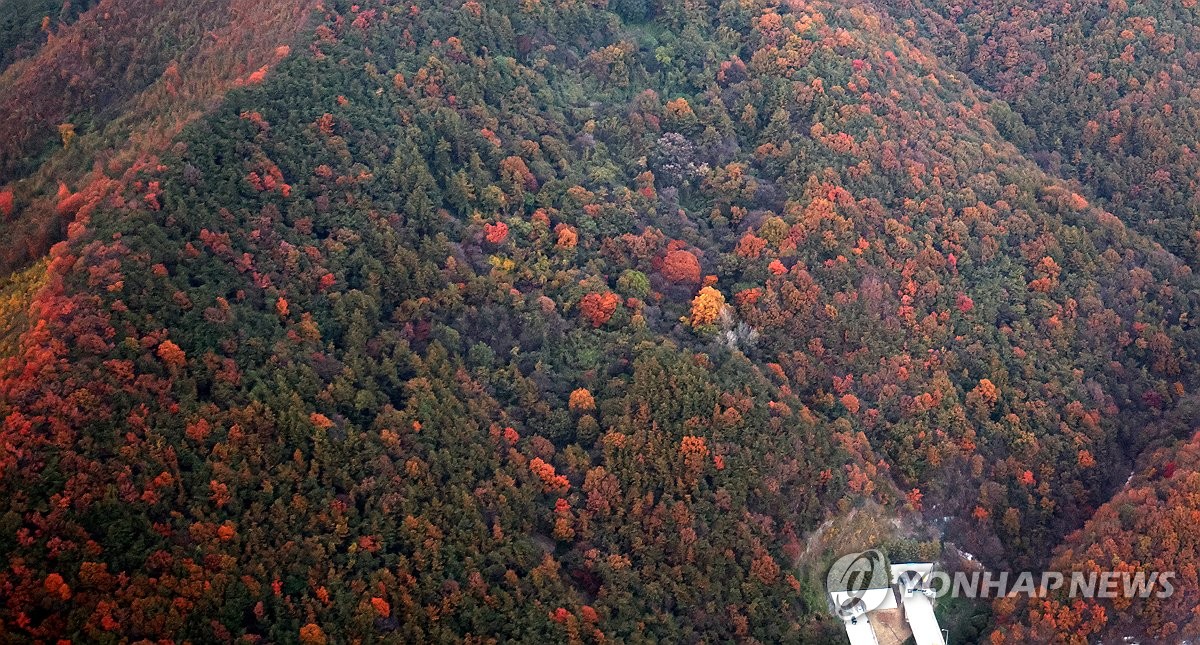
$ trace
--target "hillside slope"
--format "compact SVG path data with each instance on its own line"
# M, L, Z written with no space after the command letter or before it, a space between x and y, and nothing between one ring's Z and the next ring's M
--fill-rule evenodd
M61 209L74 218L67 240L55 246L17 355L4 363L0 402L6 451L0 455L2 626L16 637L251 639L317 642L341 639L575 641L618 640L824 642L838 634L802 571L806 532L866 501L931 524L993 566L1039 566L1115 492L1144 447L1189 436L1189 429L1145 422L1173 412L1195 384L1197 281L1188 266L1029 161L997 131L991 98L892 31L873 6L812 2L649 5L421 0L413 4L326 2L310 42L182 132L162 159Z
M1096 196L1120 218L1194 264L1200 257L1200 223L1197 197L1200 143L1195 126L1200 86L1200 34L1195 27L1200 10L1191 0L1138 2L1098 0L1070 1L1056 0L1034 6L1024 2L945 2L925 0L884 0L879 4L894 13L901 33L960 69L1006 102L991 113L1007 136L1051 174L1071 179Z
M1128 224L1141 230L1195 266L1200 235L1196 214L1196 139L1197 55L1196 7L1191 2L1050 2L1034 8L1017 3L949 3L889 0L885 4L900 30L1009 102L991 113L1005 134L1050 172L1069 179ZM1012 642L1025 642L1027 628L1039 638L1056 631L1075 631L1080 610L1104 616L1083 630L1112 639L1146 630L1156 639L1176 639L1200 634L1192 609L1200 603L1194 571L1200 549L1190 541L1195 438L1190 435L1200 428L1200 416L1194 404L1185 404L1137 432L1149 436L1156 449L1143 456L1132 478L1114 499L1099 510L1086 529L1067 538L1053 560L1063 569L1090 571L1102 567L1173 570L1186 578L1168 602L1098 603L1087 609L1060 599L1044 606L1017 608L1000 603L1001 614L1017 623L1005 632Z
M1026 601L1005 599L995 602L998 624L992 643L1065 642L1115 641L1131 635L1145 634L1156 642L1179 642L1200 634L1200 623L1196 616L1198 593L1197 559L1200 555L1195 526L1200 513L1200 473L1196 472L1200 451L1200 434L1171 447L1148 453L1127 484L1091 517L1083 528L1067 537L1050 565L1060 571L1100 572L1105 571L1133 572L1142 571L1173 572L1174 593L1167 597L1072 600L1057 592L1044 599ZM1190 406L1188 422L1194 425L1197 411L1194 403Z
M0 173L0 221L7 239L0 251L0 270L18 269L45 255L50 245L62 239L80 200L70 201L73 195L88 195L91 202L106 194L133 169L157 164L155 160L185 127L213 108L230 88L261 81L271 66L287 54L299 31L306 27L314 3L207 0L196 2L165 2L149 8L142 1L102 0L92 3L64 4L59 17L70 17L85 6L91 6L72 23L46 22L43 44L36 51L5 66L0 74ZM20 27L0 24L0 35L18 39ZM22 12L37 9L38 2L8 14L14 20Z

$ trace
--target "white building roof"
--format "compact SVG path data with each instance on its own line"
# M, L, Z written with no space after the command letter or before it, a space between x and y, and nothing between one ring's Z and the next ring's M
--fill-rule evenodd
M913 571L923 577L927 576L934 568L934 563L902 563L900 564L891 564L890 569L893 581L896 581L901 574L908 571Z
M905 617L910 626L916 645L945 645L943 634L935 616L931 598L919 590L907 591L901 579L907 571L915 573L920 577L919 587L927 588L926 578L933 568L933 563L914 563L908 564L891 565L892 579L900 584L900 593Z
M867 612L879 609L898 609L894 591L891 586L879 588L869 589L853 594L846 592L834 592L830 594L836 607L841 607L849 600L855 597L861 597L862 605Z
M930 598L919 592L905 594L902 600L905 617L911 628L916 645L945 645L943 634L934 613L934 609Z

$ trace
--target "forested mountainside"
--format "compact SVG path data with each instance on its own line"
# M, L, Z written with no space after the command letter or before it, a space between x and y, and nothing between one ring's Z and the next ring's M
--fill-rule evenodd
M842 627L826 613L818 529L867 507L896 523L923 527L997 568L1174 566L1181 578L1170 600L996 602L993 623L964 640L1085 642L1103 633L1176 639L1197 633L1196 448L1197 284L1187 108L1187 31L1193 8L1173 5L1177 50L1133 49L1123 77L1098 79L1095 97L1078 89L1092 70L1023 75L1023 50L997 34L1032 32L1012 7L820 1L548 2L542 0L274 3L99 0L29 30L27 18L4 24L0 100L39 107L0 117L5 257L13 272L1 282L0 459L0 629L14 641L171 639L200 641L837 642ZM1044 65L1083 66L1075 46L1099 58L1125 36L1090 27L1044 41ZM1083 7L1027 18L1065 26L1101 11L1121 30L1128 7ZM1149 87L1175 87L1162 121L1142 120Z
M1194 265L1200 257L1200 206L1197 196L1200 145L1195 125L1200 97L1200 42L1195 5L1189 0L1137 2L1085 0L1081 2L1054 0L1034 6L1018 2L943 3L920 0L885 0L897 17L896 29L961 70L1004 101L993 113L998 128L1048 172L1082 183L1128 224L1143 231Z
M945 61L952 61L976 82L1007 102L998 112L997 126L1019 147L1044 168L1083 187L1113 213L1195 266L1200 248L1200 227L1196 219L1197 142L1195 126L1198 92L1196 11L1193 2L1113 2L1049 3L1034 8L1015 3L953 5L936 2L888 0L898 30ZM1101 509L1083 531L1071 536L1056 557L1056 566L1063 569L1135 568L1152 566L1186 573L1185 595L1170 600L1109 609L1110 635L1148 629L1152 636L1167 640L1196 634L1196 560L1195 529L1198 436L1146 455L1119 495ZM1056 618L1057 602L1031 607L1001 606L1014 623L1003 630L1013 642L1046 638L1064 627ZM1182 405L1167 419L1184 435L1195 429L1200 413L1194 401Z
M7 239L0 252L0 271L12 271L44 256L50 245L63 237L72 219L57 206L71 193L90 193L94 202L114 190L113 180L126 178L171 144L185 125L200 117L230 88L262 81L271 66L290 53L288 44L307 23L312 3L277 0L208 0L159 2L151 6L136 0L67 0L56 18L40 14L44 3L31 0L0 0L0 64L7 63L0 75L0 184L0 208ZM28 25L34 15L39 26L30 35ZM76 16L80 8L95 5L91 10ZM28 50L35 43L43 43L33 53Z

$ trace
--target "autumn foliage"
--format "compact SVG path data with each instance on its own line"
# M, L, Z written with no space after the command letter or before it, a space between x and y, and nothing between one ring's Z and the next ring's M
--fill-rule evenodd
M485 237L488 242L492 244L501 244L507 239L509 232L507 224L503 222L497 222L497 223L485 225Z
M581 315L594 327L600 327L610 319L619 305L620 299L615 293L590 293L584 296L580 304Z
M701 270L699 262L694 254L688 251L676 249L667 253L662 264L662 275L673 283L690 284L699 283Z
M169 340L165 340L158 346L157 353L164 363L170 366L177 367L181 367L186 363L186 358L185 354L181 348L173 342Z
M571 392L569 399L569 408L574 411L585 412L595 409L595 401L590 391L585 388L579 388Z
M689 322L694 327L709 325L715 322L725 305L725 300L720 291L710 286L704 286L693 300Z
M931 1L712 3L294 3L211 0L180 4L98 0L69 20L54 18L3 58L0 146L5 259L47 257L0 283L0 631L16 642L391 642L835 642L845 636L808 583L846 517L952 542L990 568L1196 568L1195 385L1200 278L1195 277L1193 65L1196 35L1186 5L944 6ZM954 625L956 642L1143 639L1172 642L1196 633L1200 586L1189 573L1169 600L1005 599ZM65 151L58 124L76 124Z

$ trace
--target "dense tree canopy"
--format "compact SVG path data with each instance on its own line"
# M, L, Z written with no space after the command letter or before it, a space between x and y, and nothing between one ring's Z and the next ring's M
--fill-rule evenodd
M11 258L38 257L41 242L61 238L45 260L0 282L0 627L17 640L830 642L838 628L812 575L828 554L816 547L816 529L861 507L923 527L1000 567L1058 566L1107 552L1132 568L1160 550L1135 538L1160 513L1159 542L1185 531L1194 486L1194 403L1200 289L1183 238L1165 237L1151 216L1129 216L1136 193L1061 164L1087 156L1014 97L1040 93L962 76L937 57L974 45L981 28L947 8L822 1L323 1L250 30L271 6L212 0L122 21L128 35L89 35L122 0L105 0L0 76L0 88L34 92L41 73L66 86L58 99L38 95L51 119L4 121L1 173L18 179L0 213L20 225L49 227L40 242L13 236ZM1081 637L1100 632L1116 607L997 606L995 638L1014 642L1040 630ZM31 65L101 45L117 49L125 38L162 37L103 102L88 95L119 61L106 55L81 66L77 82ZM1193 577L1173 604L1134 607L1123 627L1173 635L1200 593ZM85 104L135 116L158 144L120 148L112 138L124 116L79 118ZM102 149L134 151L137 162L82 170L79 161ZM1200 546L1177 536L1170 564L1194 567ZM167 38L177 17L211 17L214 23ZM1193 231L1168 199L1159 219ZM1052 164L1033 142L1061 141ZM60 122L77 128L64 152Z

